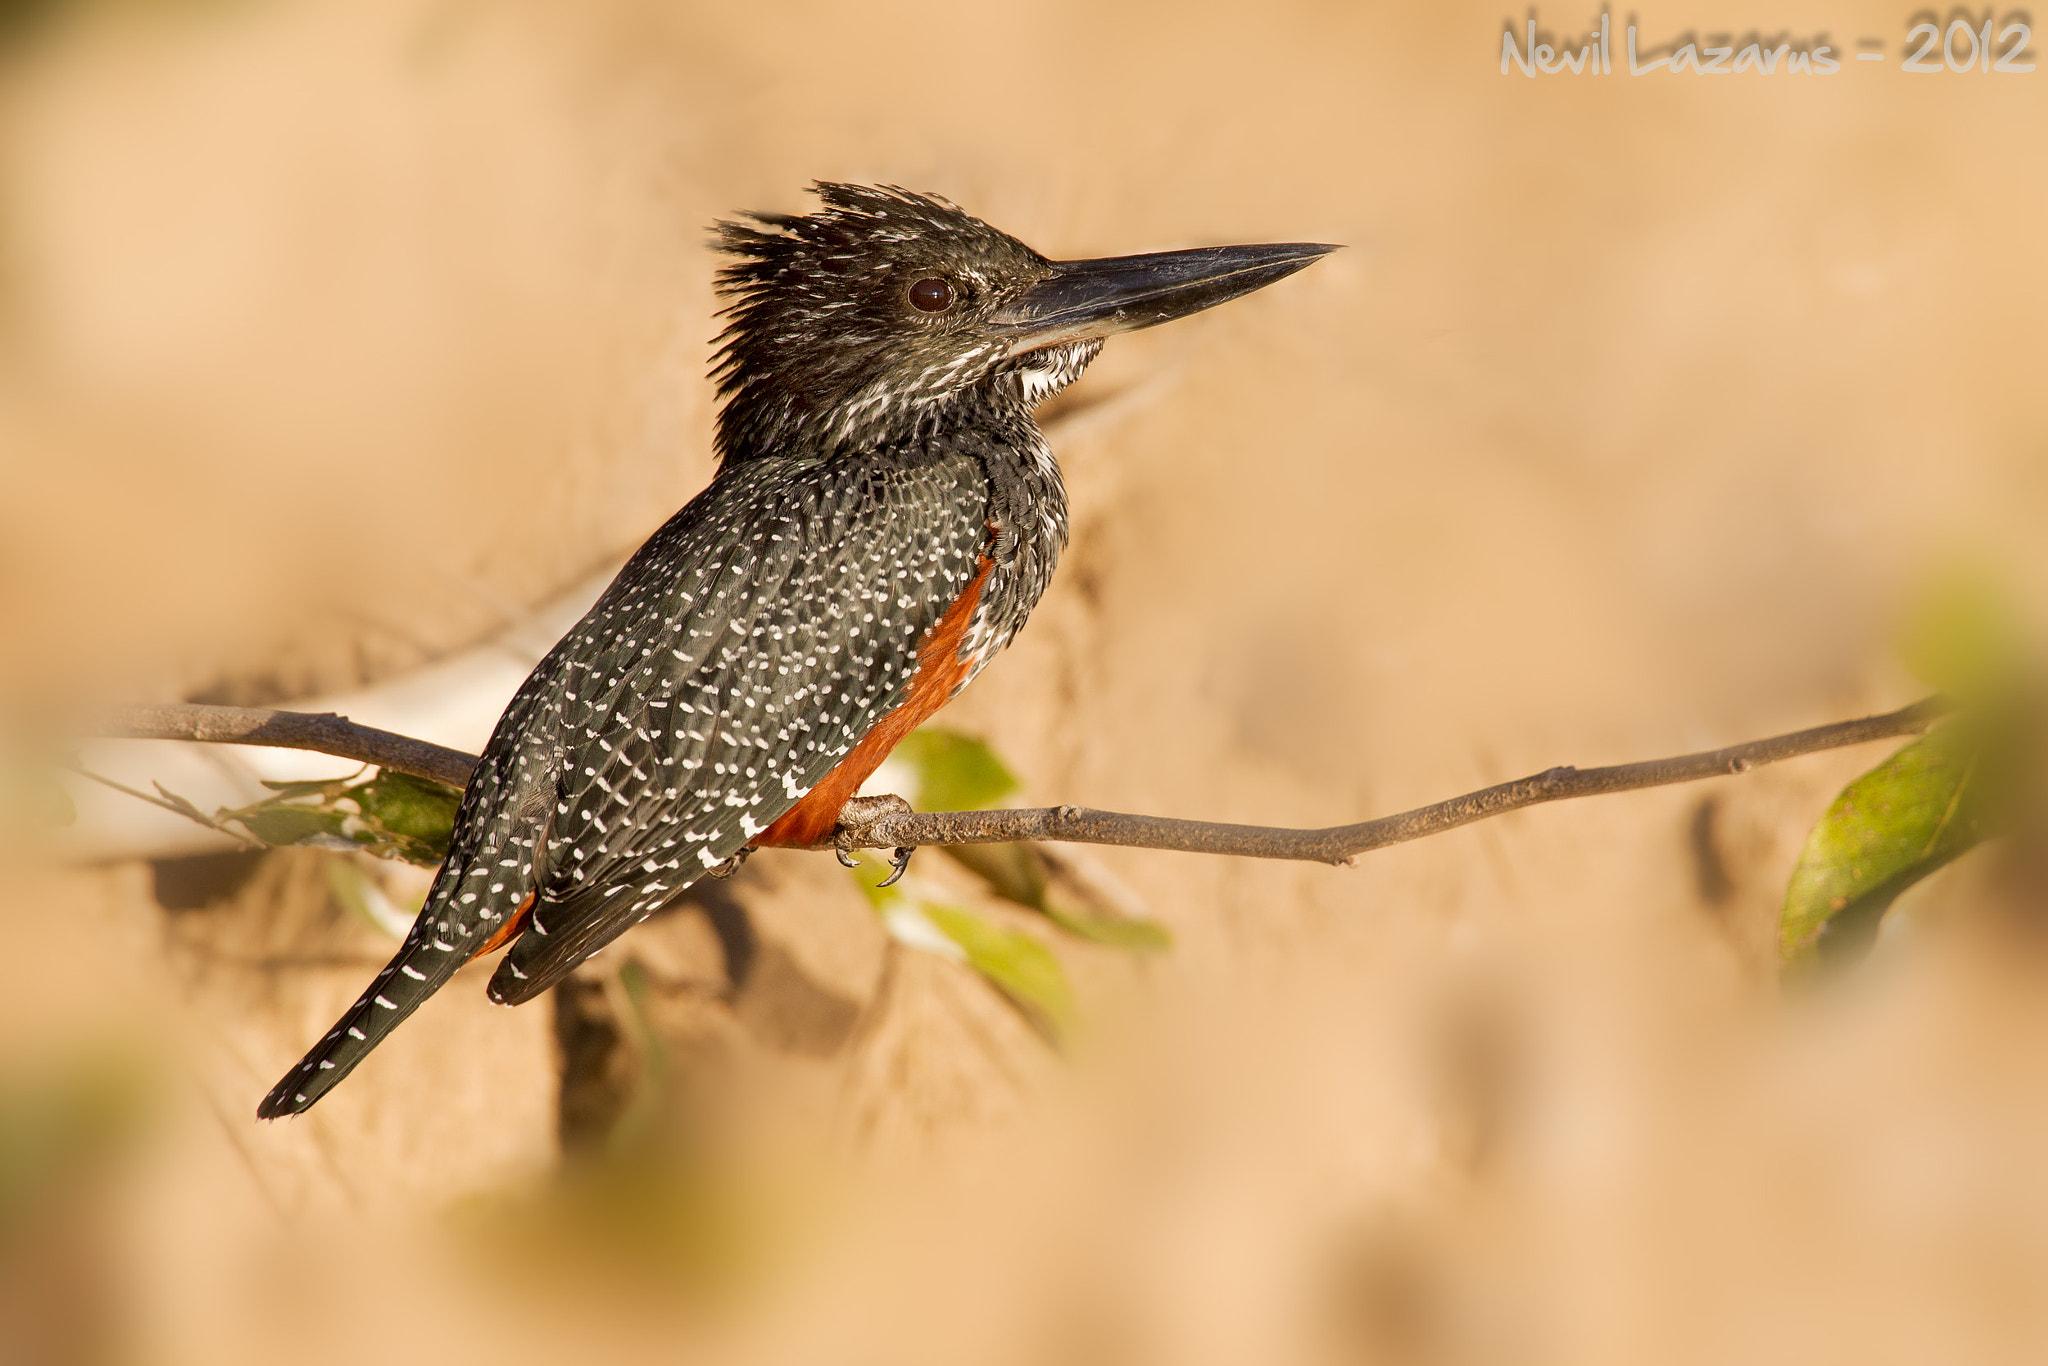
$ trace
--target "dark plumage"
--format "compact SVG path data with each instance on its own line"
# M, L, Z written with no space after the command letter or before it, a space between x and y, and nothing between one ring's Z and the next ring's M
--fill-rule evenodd
M731 304L714 372L721 396L718 476L639 550L587 616L536 667L503 714L462 799L448 856L404 945L332 1031L263 1100L262 1118L310 1107L463 963L510 940L488 992L505 1005L530 1000L636 922L678 899L696 879L757 843L813 844L899 736L949 698L1014 637L1047 585L1067 536L1066 502L1058 468L1030 412L1079 375L1109 333L1166 320L1289 274L1328 249L1308 246L1230 248L1093 262L1056 263L939 199L899 190L820 184L821 212L719 225L718 245L735 258L718 275Z

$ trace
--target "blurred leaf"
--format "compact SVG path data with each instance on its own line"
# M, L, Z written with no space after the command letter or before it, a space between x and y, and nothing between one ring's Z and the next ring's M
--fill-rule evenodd
M985 881L997 896L1043 913L1048 885L1047 868L1028 845L1019 844L941 846L941 851L949 858Z
M243 808L220 810L216 819L238 823L265 844L302 845L364 852L426 866L436 866L445 855L462 793L450 785L385 769L366 779L359 776L331 781L269 784L278 795Z
M623 1292L636 1304L719 1303L772 1268L796 1194L785 1170L773 1186L756 1177L739 1156L723 1150L705 1123L677 1110L672 1088L652 1094L643 1087L604 1145L564 1155L547 1179L472 1198L456 1208L457 1218L488 1265L501 1265L508 1284L543 1280L557 1297L568 1292L585 1301Z
M629 960L620 967L617 990L606 989L620 1028L628 1036L639 1062L639 1075L628 1102L615 1121L607 1140L607 1149L616 1160L648 1147L657 1134L660 1122L672 1104L668 1086L669 1054L650 1013L650 986L645 968L636 960Z
M967 962L967 955L961 947L945 935L925 912L925 904L899 900L882 907L880 914L886 930L895 941L907 947L952 961Z
M887 862L871 852L855 854L859 866L849 870L849 875L868 901L893 939L905 946L965 962L964 952L950 940L923 914L922 903L907 894L904 883L881 886L891 870Z
M1955 567L1932 580L1909 612L1896 644L1900 658L1915 675L1949 697L1966 704L2007 701L2035 670L2021 611L2016 599L1987 571Z
M849 875L874 910L882 913L892 904L903 899L901 884L885 887L879 884L887 875L890 865L870 851L861 851L852 855L859 866L849 869Z
M942 852L983 879L997 896L1041 913L1065 931L1103 946L1138 952L1162 951L1171 947L1171 934L1158 923L1077 903L1054 888L1044 855L1034 846L1023 844L943 846Z
M912 803L922 811L978 810L994 806L1017 790L1020 783L986 743L967 734L926 726L915 731L900 744L890 757L908 765L919 779Z
M1867 942L1886 908L1905 890L1986 838L1997 824L2006 735L1967 716L1941 724L1845 788L1811 834L1790 881L1780 923L1780 950L1788 962L1815 953L1831 956Z
M1071 986L1059 961L1042 943L1022 931L1001 927L963 909L929 902L920 908L935 926L965 952L968 964L1020 1005L1057 1037L1070 1033L1076 1016Z
M1029 844L941 846L944 855L981 878L998 897L1039 912L1070 933L1106 946L1135 951L1156 951L1170 946L1170 935L1160 926L1068 902L1052 895L1050 874L1042 855ZM929 726L912 733L892 756L907 762L918 779L915 806L924 811L985 809L1002 801L1019 788L1015 776L988 745L977 738Z
M1075 1007L1066 974L1051 950L1028 934L995 924L971 912L906 893L901 885L882 889L873 871L884 865L876 856L864 855L853 876L893 937L907 946L963 960L1014 1001L1047 1032L1056 1036L1072 1028ZM1129 950L1157 950L1171 943L1163 927L1066 903L1053 895L1045 858L1028 844L942 846L945 855L981 878L997 896L1047 916L1064 930L1097 943ZM906 737L890 760L905 763L916 777L914 805L924 811L973 810L993 807L1018 790L1018 780L988 744L974 737L941 728L923 727Z
M1164 926L1153 921L1117 914L1107 914L1068 905L1058 897L1049 898L1042 910L1053 922L1074 935L1105 946L1135 952L1162 952L1172 947L1172 936Z
M37 1211L107 1166L135 1134L148 1106L147 1075L139 1060L121 1050L106 1048L44 1063L33 1073L14 1068L0 1077L0 1249L27 1231Z
M914 893L914 884L877 885L887 862L871 855L860 855L861 867L851 873L893 938L908 947L964 962L1023 1008L1028 1016L1054 1038L1070 1031L1076 1014L1072 994L1063 967L1046 947L1028 934L996 925L966 910L930 901Z

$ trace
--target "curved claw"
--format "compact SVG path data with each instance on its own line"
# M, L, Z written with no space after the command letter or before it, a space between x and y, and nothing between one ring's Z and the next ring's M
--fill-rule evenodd
M900 880L906 873L912 856L916 847L898 847L892 853L890 860L892 871L877 887L887 888Z
M851 856L848 850L835 846L834 853L839 863L844 867L850 869L856 869L860 867L860 862Z

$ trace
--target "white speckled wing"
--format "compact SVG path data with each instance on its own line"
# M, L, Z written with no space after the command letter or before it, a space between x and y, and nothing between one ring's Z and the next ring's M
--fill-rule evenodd
M749 843L829 773L879 720L905 701L922 639L973 579L984 544L987 491L974 462L954 458L907 465L830 464L799 471L747 471L715 490L714 506L659 533L563 645L556 752L581 755L577 770L561 774L534 917L492 982L493 998L510 1003L528 999Z
M971 581L986 540L987 485L978 461L954 453L908 452L893 460L755 461L730 471L684 508L633 557L603 597L527 679L497 727L459 808L449 854L404 945L333 1029L265 1099L260 1116L297 1113L315 1102L507 924L537 888L533 916L492 979L491 996L511 1005L531 998L744 846L827 774L875 723L905 699L921 639Z

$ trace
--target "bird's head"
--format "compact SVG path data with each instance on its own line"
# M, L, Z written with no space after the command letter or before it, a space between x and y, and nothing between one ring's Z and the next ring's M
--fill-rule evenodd
M952 401L976 395L1028 409L1078 377L1108 335L1164 322L1241 295L1300 269L1334 248L1316 244L1237 246L1056 263L940 198L898 189L820 182L821 210L809 215L749 214L752 224L720 223L715 245L735 258L718 273L718 288L730 301L713 371L725 404L719 419L718 450L724 461L795 446L823 451L881 440L912 430Z

